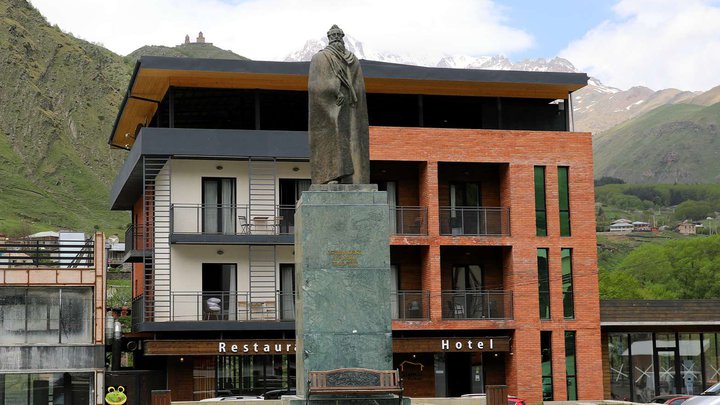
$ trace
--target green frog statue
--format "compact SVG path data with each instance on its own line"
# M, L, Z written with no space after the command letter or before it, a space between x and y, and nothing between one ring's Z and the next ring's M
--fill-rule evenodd
M116 390L114 387L108 387L108 392L105 397L105 400L108 405L122 405L126 403L127 397L125 393L124 394L125 388L122 386L118 386Z

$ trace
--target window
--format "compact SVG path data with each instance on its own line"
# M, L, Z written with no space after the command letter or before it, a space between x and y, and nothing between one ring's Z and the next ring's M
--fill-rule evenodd
M203 202L203 233L211 233L234 234L236 230L236 220L237 208L235 204L235 178L203 178L202 200Z
M569 168L565 166L560 166L558 169L558 184L560 223L560 236L571 236L570 210L569 201L569 191L568 172Z
M563 301L563 310L565 319L574 319L574 302L573 287L572 264L572 249L564 248L561 251L562 277Z
M39 287L26 288L14 287L0 287L0 329L4 331L0 336L0 344L7 345L77 343L92 343L93 317L93 292L91 287L73 287L61 288Z
M575 342L576 340L575 335L576 335L575 331L565 331L565 352L566 372L567 394L567 400L572 401L577 400L577 387L576 364L576 353Z
M548 248L538 248L537 253L538 279L539 302L540 320L550 320L550 296L549 275Z
M16 374L12 373L0 375L0 404L26 405L41 404L83 404L94 403L94 389L95 377L93 372L57 372L55 373L20 373Z
M543 401L553 401L553 385L552 362L552 348L551 331L541 331L541 358L542 380L542 389Z
M547 236L546 200L545 179L545 166L535 166L534 169L535 204L536 216L536 236Z

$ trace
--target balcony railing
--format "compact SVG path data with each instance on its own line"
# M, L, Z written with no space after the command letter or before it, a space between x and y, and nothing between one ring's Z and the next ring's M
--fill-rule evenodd
M173 291L171 295L171 321L256 321L260 320L267 321L289 321L295 319L295 294L278 292L273 296L261 299L251 298L249 292L243 291Z
M0 246L0 268L29 268L94 268L94 238L85 240L24 240L4 241Z
M439 211L440 225L440 231L441 235L447 235L486 236L510 236L510 213L509 208L497 207L441 207Z
M153 230L152 226L147 226L143 224L135 224L130 226L126 229L125 236L125 252L148 250L152 249L152 234Z
M191 204L172 204L171 212L172 233L181 234L250 235L281 235L294 233L294 219L295 207L290 205L262 206L253 206L253 211L249 205ZM255 214L260 211L263 215ZM255 212L251 217L251 211Z
M513 319L513 299L512 292L508 291L484 290L453 290L453 291L442 291L442 302L443 306L442 313L443 319L475 319L508 320Z
M398 206L390 208L390 233L400 235L428 235L427 218L427 207L411 206Z
M392 319L397 320L430 320L430 315L429 307L430 305L430 298L429 291L399 291L391 295L391 303Z

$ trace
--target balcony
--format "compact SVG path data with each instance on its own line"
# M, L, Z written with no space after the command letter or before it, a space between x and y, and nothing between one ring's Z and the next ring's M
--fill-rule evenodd
M510 212L509 208L497 207L440 207L439 211L440 229L440 235L465 236L510 236Z
M430 295L428 291L399 291L391 295L392 320L415 321L430 320L430 315L429 307L430 305Z
M143 262L146 251L150 249L152 244L151 228L141 224L139 225L131 225L126 229L125 236L125 253L122 262L128 263L137 262Z
M472 319L495 320L513 320L513 297L511 291L493 290L455 290L453 291L442 291L442 298L443 307L442 314L443 319Z
M14 240L4 241L0 246L0 268L63 268L67 269L82 268L95 268L94 238L85 240Z
M175 243L227 243L292 244L294 233L294 219L295 207L288 205L263 206L237 205L173 204L171 208L171 241Z
M282 321L292 323L295 319L295 297L293 293L287 293L277 292L261 298L251 297L249 291L171 291L170 296L170 314L155 312L155 304L165 309L166 303L154 302L150 296L138 296L133 300L132 309L132 315L133 331L149 330L148 326L140 327L143 323L152 322L159 327L163 324L167 324L170 330L175 330L177 325L192 323L197 326L189 329L203 329L203 324L221 325L220 329L233 329L232 325L255 322Z
M427 207L411 206L398 206L390 208L390 234L409 236L421 236L428 235L427 218Z

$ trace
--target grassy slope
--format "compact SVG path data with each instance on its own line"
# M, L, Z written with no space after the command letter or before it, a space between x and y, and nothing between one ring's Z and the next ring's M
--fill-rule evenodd
M209 44L182 44L174 47L160 46L145 46L138 49L126 56L131 60L135 60L142 56L163 56L180 57L201 58L224 59L247 60L247 58L236 54L228 50L224 50Z
M682 104L662 106L628 122L596 136L594 140L595 177L608 176L619 177L631 183L718 183L720 179L720 103L706 107Z
M64 228L91 232L96 227L108 233L118 233L129 221L128 214L108 211L109 186L125 154L109 150L107 137L132 68L120 57L103 48L72 37L49 25L43 17L24 0L0 0L0 26L8 28L0 30L0 103L0 176L0 232L16 234L42 230Z

